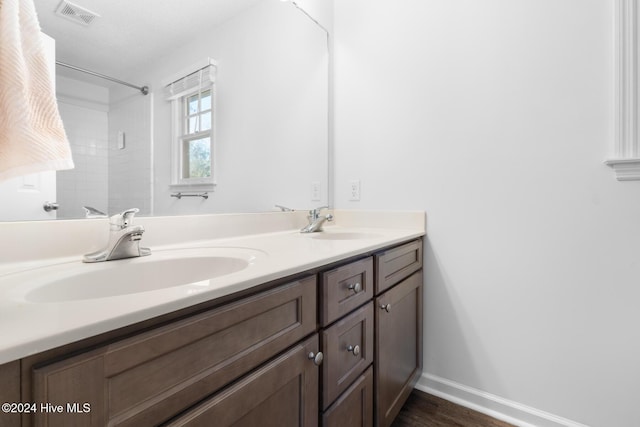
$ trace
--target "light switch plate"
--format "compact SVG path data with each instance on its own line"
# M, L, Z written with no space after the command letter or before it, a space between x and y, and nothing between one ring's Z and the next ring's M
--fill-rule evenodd
M349 200L352 201L358 201L360 200L361 188L360 180L351 180L350 183Z
M315 181L311 183L311 200L314 201L321 201L321 185L319 181Z

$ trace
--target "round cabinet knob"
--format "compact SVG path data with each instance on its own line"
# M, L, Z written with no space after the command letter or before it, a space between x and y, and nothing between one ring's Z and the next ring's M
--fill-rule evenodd
M389 303L387 304L382 304L381 303L380 308L384 310L388 313L391 311L391 304Z
M349 285L348 288L348 289L353 291L354 293L358 293L362 291L362 286L360 282L357 282L357 283Z
M360 353L360 349L359 345L354 346L350 345L347 347L347 351L352 352L354 356L358 356Z
M313 362L316 366L320 366L322 364L323 360L324 357L322 352L314 353L315 352L310 352L308 355L308 359L312 360Z

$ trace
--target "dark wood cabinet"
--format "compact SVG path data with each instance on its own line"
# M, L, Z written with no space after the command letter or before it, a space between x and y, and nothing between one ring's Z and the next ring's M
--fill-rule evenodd
M0 365L0 404L15 403L21 402L20 395L20 361L14 361L6 364ZM19 427L21 416L16 409L16 412L0 412L0 427Z
M418 270L422 269L423 262L422 255L422 240L417 240L385 250L374 255L375 267L375 282L376 286L374 294L378 295Z
M321 343L326 358L322 368L322 424L326 426L367 426L388 427L397 415L422 373L422 240L418 239L391 247L321 274L320 287Z
M293 348L212 397L166 424L166 427L225 427L229 426L242 427L285 427L309 427L318 426L318 368L308 356L312 352L317 352L319 338L315 335Z
M375 299L376 311L375 319L376 339L374 372L376 387L376 426L381 427L388 427L397 415L414 387L422 372L422 291L423 273L419 271L382 294Z
M422 240L418 239L293 276L257 286L253 289L93 337L0 366L0 397L3 402L42 402L64 406L62 411L0 416L0 427L115 426L308 426L390 426L422 372Z
M374 292L374 282L373 257L368 257L361 260L356 261L322 273L320 281L320 320L321 326L326 326L372 299Z
M327 409L322 416L322 427L369 427L373 425L373 396L374 392L373 381L373 367L370 366L343 394L340 398Z
M322 391L323 409L327 408L355 379L359 377L364 370L374 362L374 325L373 304L371 301L367 304L334 324L329 328L322 331L322 350L324 354L324 361L322 368L323 387Z
M163 422L249 371L316 330L317 326L316 303L316 277L312 276L223 306L67 359L33 369L33 401L64 405L68 402L88 403L91 409L89 413L35 413L35 426L135 426L154 425Z

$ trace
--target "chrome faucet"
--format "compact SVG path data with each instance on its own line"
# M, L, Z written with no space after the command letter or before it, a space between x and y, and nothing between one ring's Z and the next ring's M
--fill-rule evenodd
M328 209L330 206L323 206L310 210L308 216L309 224L300 230L301 233L310 233L322 231L322 227L325 221L332 221L334 217L330 214L323 216L319 215L322 209Z
M133 208L112 216L109 219L110 225L109 240L106 247L102 250L87 254L83 257L83 262L91 263L150 255L151 253L149 248L140 247L139 243L145 230L143 226L139 225L136 226L132 225L133 219L139 209Z

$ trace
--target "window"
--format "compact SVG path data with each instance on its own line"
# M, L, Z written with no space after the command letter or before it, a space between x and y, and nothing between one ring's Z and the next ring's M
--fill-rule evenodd
M212 136L211 132L212 126L212 90L208 90L182 97L182 130L179 143L181 152L181 170L180 176L182 180L206 180L212 177Z
M172 176L171 187L184 188L194 188L212 191L215 184L215 137L214 133L215 115L215 67L212 63L188 75L165 86L165 92L168 100L172 102L173 142L172 159Z

